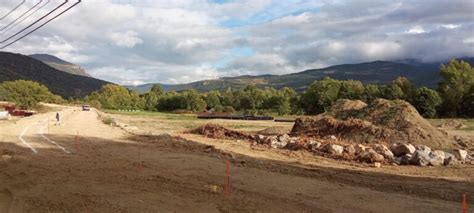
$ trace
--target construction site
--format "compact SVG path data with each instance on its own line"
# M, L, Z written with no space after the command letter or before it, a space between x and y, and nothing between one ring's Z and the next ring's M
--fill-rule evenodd
M474 198L473 131L458 131L452 121L441 121L438 127L423 118L406 102L381 100L369 105L359 101L340 100L328 112L317 116L299 118L293 123L288 122L197 119L196 115L159 113L147 114L136 112L104 112L93 109L86 111L76 106L45 105L50 110L26 117L16 117L1 121L0 144L0 212L181 212L185 211L202 212L335 212L347 211L362 212L462 212L464 198ZM57 124L55 116L58 111L63 118Z

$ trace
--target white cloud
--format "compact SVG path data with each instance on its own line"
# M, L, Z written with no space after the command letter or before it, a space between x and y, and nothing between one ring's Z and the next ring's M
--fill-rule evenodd
M419 34L424 33L426 32L423 27L418 25L419 26L415 26L411 28L408 31L407 29L407 33L412 34Z
M115 45L122 47L133 48L135 45L144 43L143 42L143 40L139 38L138 33L134 31L129 31L131 30L124 32L117 32L109 33L108 37L113 41Z

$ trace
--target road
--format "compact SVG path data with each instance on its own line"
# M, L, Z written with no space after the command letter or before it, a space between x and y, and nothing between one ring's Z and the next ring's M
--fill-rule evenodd
M95 111L82 111L74 107L64 107L60 113L62 118L61 126L54 126L55 111L22 119L16 122L1 122L0 140L0 212L276 212L461 212L461 192L474 196L474 184L469 181L458 181L430 178L410 177L319 167L301 167L293 164L220 151L199 143L166 135L158 136L132 136L117 128L103 124ZM225 197L221 192L225 177L225 159L231 160L231 194Z

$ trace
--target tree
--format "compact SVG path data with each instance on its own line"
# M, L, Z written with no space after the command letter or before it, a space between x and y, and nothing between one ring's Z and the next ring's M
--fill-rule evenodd
M152 93L158 97L164 94L164 91L162 87L160 86L162 85L156 84L151 87L153 88L151 88L149 93Z
M348 80L346 81L341 81L341 85L338 97L338 99L350 99L354 100L357 99L361 99L364 93L364 91L365 89L363 84L359 81L352 80Z
M112 84L108 84L103 86L99 92L94 92L85 99L90 100L88 101L96 100L100 102L103 108L116 110L125 109L129 110L134 109L143 109L145 104L144 100L140 97L138 93L134 91L130 92L129 90L124 87L118 85Z
M401 99L402 99L406 96L405 95L401 88L396 84L392 84L385 87L384 86L383 93L383 97L390 100Z
M414 90L414 88L412 84L408 78L399 76L401 77L399 77L393 81L391 83L399 87L403 93L403 96L400 96L399 99L407 100L408 102L412 98Z
M470 88L470 89L466 95L464 95L462 103L462 109L461 114L469 118L474 118L474 86Z
M413 99L412 103L414 106L423 117L431 118L435 117L437 113L436 109L442 102L441 98L438 93L434 90L430 89L426 87L421 87L416 90Z
M339 96L340 86L341 88L341 82L337 80L331 79L330 77L326 77L323 79L312 83L302 96L302 100L301 101L304 108L306 112L310 114L321 113L329 109L333 102L336 101Z
M222 108L222 105L220 100L221 98L220 92L216 90L212 90L214 91L211 91L206 94L204 100L205 98L206 103L209 108L214 108L218 107Z
M379 98L381 98L383 94L380 88L380 86L372 84L370 84L365 87L363 98L366 102L371 102L376 99Z
M26 109L36 107L39 102L61 103L65 101L59 96L55 95L49 91L47 87L36 82L23 80L17 80L15 81L7 81L0 84L0 98L6 101L12 102L16 103L19 108Z
M143 97L144 99L144 109L150 111L156 111L157 109L157 107L159 96L152 92L148 92L150 93L145 93Z
M443 100L442 111L445 115L452 117L456 117L460 115L462 110L463 104L464 96L468 94L472 87L474 87L474 69L468 63L463 61L452 60L446 65L441 65L441 75L443 79L439 84L438 92Z

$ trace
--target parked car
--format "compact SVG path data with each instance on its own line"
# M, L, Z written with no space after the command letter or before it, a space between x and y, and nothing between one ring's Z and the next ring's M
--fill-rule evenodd
M82 110L85 111L90 111L90 105L82 105Z

